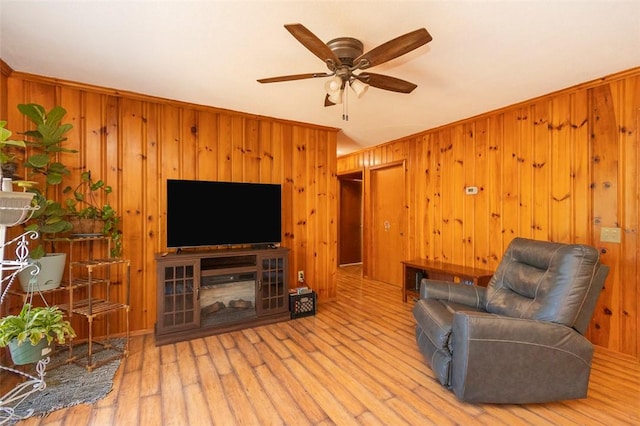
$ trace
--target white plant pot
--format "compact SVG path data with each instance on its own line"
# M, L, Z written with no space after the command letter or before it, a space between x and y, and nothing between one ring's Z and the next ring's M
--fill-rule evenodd
M42 259L33 260L33 262L38 262L40 266L40 270L37 276L36 283L30 290L29 283L33 272L37 269L34 265L30 265L18 274L21 286L25 292L41 290L39 291L51 290L60 287L66 263L66 253L52 253L45 255Z
M0 225L7 226L13 226L23 222L29 218L32 211L31 206L31 202L35 194L27 192L20 192L0 191Z

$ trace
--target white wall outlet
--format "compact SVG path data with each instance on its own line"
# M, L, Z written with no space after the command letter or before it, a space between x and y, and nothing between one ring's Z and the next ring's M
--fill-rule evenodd
M601 230L600 241L603 242L621 243L621 228L611 227L602 227Z
M299 272L298 270L298 282L304 282L304 271L300 270Z
M465 187L465 193L468 195L473 195L478 194L478 187L474 186L467 186L469 187Z

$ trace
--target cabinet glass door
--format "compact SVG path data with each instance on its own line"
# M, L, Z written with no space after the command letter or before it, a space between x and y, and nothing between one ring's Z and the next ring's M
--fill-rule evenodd
M170 329L190 327L196 324L198 319L196 309L196 267L192 264L176 264L163 266L164 272L163 300L161 326L166 331Z
M288 310L288 294L286 294L286 264L285 266L286 259L283 257L266 257L261 259L260 264L260 305L262 313L273 312L280 312Z

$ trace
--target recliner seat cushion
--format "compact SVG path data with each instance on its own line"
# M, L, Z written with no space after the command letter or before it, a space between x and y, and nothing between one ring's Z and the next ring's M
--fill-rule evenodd
M416 339L423 354L436 374L441 384L448 386L452 347L451 346L451 333L454 315L458 310L475 311L480 311L468 306L453 302L433 299L420 299L415 304L413 310L413 315L417 322L416 333Z

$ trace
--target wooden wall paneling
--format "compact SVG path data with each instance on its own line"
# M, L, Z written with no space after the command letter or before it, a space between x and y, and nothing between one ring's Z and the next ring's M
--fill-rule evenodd
M471 255L466 264L486 268L491 251L491 236L490 232L493 224L490 213L490 204L495 188L499 188L491 178L491 171L489 143L491 135L489 131L490 119L479 119L474 121L472 139L470 135L466 143L468 151L474 154L474 176L468 176L465 180L465 185L473 185L479 187L479 194L471 196L463 196L472 207L470 214L466 214L465 223L468 228L466 232L467 245L471 250ZM464 195L464 188L459 191Z
M520 235L520 211L523 207L522 194L520 187L520 178L521 164L524 160L520 148L522 110L509 110L501 114L503 128L503 132L500 149L502 153L501 157L502 167L500 178L502 187L500 205L496 210L501 222L501 249L495 251L497 267L507 246L514 237Z
M259 124L258 120L254 119L245 118L242 153L243 161L243 182L261 182L260 178L261 174L260 148L259 141Z
M421 208L421 212L416 219L420 221L421 227L419 237L419 250L413 255L408 257L417 257L433 259L432 247L433 231L433 206L434 200L433 185L433 181L437 172L436 168L434 164L435 156L431 142L431 135L426 135L420 138L418 151L421 153L423 159L421 163L419 181L423 184L418 190L419 203Z
M294 204L294 168L292 154L294 150L292 138L292 125L274 124L272 132L274 139L279 140L282 147L283 166L282 169L282 193L283 211L287 213L283 217L282 222L283 230L283 238L282 245L292 250L289 257L289 277L292 288L297 284L297 273L294 255L296 249L295 245L296 241L296 228L295 224L297 216L296 207Z
M233 158L232 127L232 117L227 114L219 114L218 129L219 133L217 138L218 144L218 173L217 180L224 181L233 181L232 158Z
M79 90L62 87L57 90L58 94L56 102L56 105L63 105L67 112L62 123L68 123L74 126L67 135L67 140L62 144L65 148L76 151L75 153L69 152L62 152L58 154L58 160L67 166L71 172L71 176L66 176L63 180L60 190L62 190L66 184L76 184L79 180L78 172L85 161L85 128L82 117L83 115L82 95Z
M479 201L483 196L484 165L480 163L483 155L478 153L484 148L484 140L477 132L477 121L472 121L461 125L462 131L460 136L462 153L463 157L460 172L462 179L461 185L456 185L453 195L460 200L462 208L460 214L461 230L462 234L459 246L459 255L463 264L475 265L476 252L482 251L482 243L476 240L486 228L487 223L484 221L476 223L475 219L477 210L481 208ZM473 196L467 195L464 188L468 186L475 186L479 187L479 193Z
M295 252L290 258L290 266L296 273L296 279L292 282L297 283L297 271L306 269L307 253L307 228L306 223L307 201L307 195L305 191L305 184L307 164L307 153L305 135L299 127L295 126L292 129L292 140L298 141L293 144L291 158L293 166L292 174L293 189L292 196L292 200L294 220L294 236Z
M145 264L146 254L146 240L144 230L145 215L143 215L143 205L142 201L146 186L151 183L145 174L146 168L145 162L146 154L145 150L146 146L143 114L144 102L137 100L123 99L120 105L120 140L118 158L111 164L117 164L119 177L118 181L124 183L117 195L121 202L119 212L121 216L121 229L126 237L125 257L131 261L131 272L129 321L138 329L149 325L144 303L150 299L144 292L151 292L154 297L150 300L155 300L155 287L146 290L143 283L141 266ZM124 286L120 286L118 292L119 300L125 300Z
M570 189L573 212L570 225L573 243L592 244L591 229L593 219L592 214L591 179L591 148L589 128L589 121L588 94L587 90L580 90L571 94L571 138L572 150L571 154L572 168L571 172L572 180Z
M85 91L81 91L82 109L82 114L81 118L82 134L83 141L80 153L80 170L91 171L92 178L97 180L102 179L113 188L117 188L117 182L109 182L105 180L107 175L107 165L102 162L102 158L106 157L106 141L104 137L103 125L104 121L103 106L103 95Z
M199 110L197 120L198 123L197 128L197 146L196 167L198 174L197 179L209 181L216 181L218 178L218 162L219 158L218 141L218 114L210 111Z
M601 227L615 227L619 226L618 181L619 147L618 132L611 90L611 83L591 89L591 100L592 108L590 121L592 130L592 138L594 155L593 160L593 186L594 212L593 241L600 241ZM601 248L601 260L610 267L609 277L599 300L599 308L595 314L597 332L592 334L595 343L620 351L622 342L618 333L620 329L620 313L617 308L620 302L620 285L619 244L614 243L601 242L597 245Z
M441 142L441 163L442 171L439 191L441 194L441 203L440 220L442 223L441 246L440 250L437 254L442 262L453 263L452 253L454 253L455 248L454 239L455 235L454 219L455 221L454 198L451 196L455 193L454 188L454 175L453 171L456 160L454 149L454 135L457 125L440 131L442 139Z
M234 114L231 118L231 132L230 136L231 140L231 179L229 180L236 182L241 182L245 179L244 175L245 171L244 165L245 161L244 147L245 139L244 141L245 132L245 118Z
M8 121L8 109L9 109L7 92L8 93L8 78L12 71L11 67L5 62L0 58L0 120ZM7 128L11 130L8 126Z
M331 234L329 229L337 223L336 214L329 216L327 210L330 197L327 172L332 173L328 170L327 145L325 136L318 131L312 131L313 142L310 147L311 166L309 179L314 183L308 186L308 190L313 191L311 195L315 198L308 213L309 229L313 235L313 248L311 261L307 263L314 281L309 283L313 288L317 288L318 296L324 301L336 299L336 293L330 294L329 289L326 285L330 259L335 266L337 258L330 258L328 250Z
M119 159L122 154L120 145L127 142L121 140L122 136L120 128L120 98L113 96L107 95L103 97L103 105L104 123L102 127L103 135L105 146L105 156L100 160L102 161L103 179L114 187L114 193L119 193L116 187L121 190L124 182L120 167ZM122 209L118 195L116 199L110 201L117 203L119 213Z
M198 175L198 142L199 136L197 130L199 126L197 112L192 108L179 108L178 112L179 138L179 142L182 156L180 168L188 179L196 179Z
M533 189L533 214L531 219L532 235L534 239L547 240L550 238L549 210L550 196L550 173L553 168L550 157L550 123L548 99L536 103L533 108L534 115L533 130L533 153L532 162L533 180L534 184Z
M305 279L311 284L312 277L320 278L320 271L316 269L314 258L318 255L318 246L319 242L318 235L318 222L317 209L321 207L317 203L319 196L319 190L316 170L318 150L317 149L317 132L308 129L305 136L306 142L304 153L306 166L304 169L304 185L305 203L303 216L305 235L305 243L306 255L302 264L305 271ZM323 293L327 293L322 287L321 282L317 282L318 287Z
M317 141L318 153L316 167L319 179L318 191L320 195L316 203L318 213L317 217L319 225L316 232L317 240L317 246L316 250L318 254L314 263L317 275L322 284L326 300L337 300L337 289L326 285L336 279L336 269L330 266L338 264L338 216L338 184L335 166L331 166L335 157L337 146L326 131L316 131L320 136Z
M550 121L548 126L550 133L550 160L548 170L550 175L549 206L549 240L561 242L572 243L573 200L571 196L572 184L571 180L572 176L574 154L572 149L571 114L571 94L565 94L549 100L551 104Z
M136 325L130 324L133 329L153 329L157 317L156 294L156 287L150 288L149 283L156 283L156 266L155 259L152 254L166 251L166 179L163 179L161 149L159 142L160 123L159 118L160 107L157 103L147 102L143 105L143 140L144 146L142 164L142 172L145 182L144 190L141 195L142 207L144 214L142 218L143 251L144 255L141 261L141 271L137 275L141 280L136 284L143 288L141 309L145 323ZM133 271L136 264L132 264ZM128 258L128 254L122 257Z
M256 157L258 161L259 177L259 181L265 183L280 183L280 172L275 169L274 156L273 149L274 151L273 136L271 130L271 126L264 120L260 120L258 123L258 133L259 137L258 142L258 150L256 153Z
M194 177L193 170L182 170L182 147L180 141L179 109L172 105L163 105L160 114L160 124L159 143L161 147L162 168L165 179L191 179Z
M405 173L406 177L406 181L405 185L407 194L405 198L407 205L407 226L406 224L407 234L406 238L407 246L405 250L408 258L418 257L413 254L417 251L418 222L416 215L420 210L420 206L416 197L417 192L416 188L421 182L419 172L420 168L414 163L421 161L416 148L417 142L413 139L407 140L406 169Z
M519 219L519 226L517 232L517 236L521 236L527 238L534 238L534 193L542 190L533 179L534 173L534 144L533 131L535 118L534 117L534 107L531 105L521 110L518 119L518 132L514 141L518 159L518 171L517 178L518 182L519 206L517 210L507 213L517 215Z
M620 199L620 226L622 230L622 242L620 246L620 275L631 285L620 285L620 329L621 343L620 352L631 354L637 359L640 354L640 342L638 337L640 294L637 284L640 280L637 256L638 250L639 203L638 196L640 189L638 183L639 166L638 145L638 118L640 114L640 77L634 77L619 82L616 86L617 90L616 103L620 144L620 166L621 170ZM626 339L622 336L635 336L635 339Z
M363 228L362 239L362 272L363 276L367 277L371 274L370 267L371 251L370 242L372 238L371 233L371 186L370 182L371 176L371 171L370 167L364 167L362 178L363 215L362 224ZM363 156L363 163L366 161L368 165L368 156L369 152L367 152L367 156Z
M431 176L432 183L429 189L432 197L432 201L430 210L431 214L430 227L432 230L428 237L431 241L431 247L427 258L433 260L442 260L442 241L444 233L444 225L442 216L443 204L442 188L443 162L443 144L443 131L441 130L431 134L431 147L432 159L431 163L433 172Z
M467 146L467 140L468 130L472 133L473 123L464 123L453 128L452 137L452 144L453 162L451 165L450 177L451 175L450 185L447 189L447 196L451 198L452 216L447 218L449 222L453 233L452 235L451 248L448 255L450 263L465 264L469 247L467 243L465 230L470 224L465 223L465 210L472 207L472 203L467 201L466 196L463 189L465 185L466 171L466 167L474 168L474 157L475 153L471 146Z
M42 105L47 111L57 105L59 100L57 87L47 84L33 81L27 83L25 87L24 100L20 103L36 103ZM31 129L31 124L28 122L29 129ZM24 119L26 124L28 120L24 117Z
M630 273L635 272L632 276L636 278L631 287L625 285L625 290L629 296L626 306L630 308L626 312L632 320L635 318L635 326L631 324L634 329L628 333L625 333L623 337L629 335L636 336L635 355L635 360L640 360L640 337L638 337L638 331L640 328L640 291L639 287L640 279L640 267L637 262L637 257L633 254L640 252L640 239L638 235L640 223L640 204L637 198L631 203L632 207L626 213L632 237L624 240L626 241L625 248L629 247L625 254L625 261L630 267L628 271ZM635 187L634 195L640 192L640 183L638 179L640 168L640 156L635 148L640 146L640 97L637 93L640 83L636 83L635 98L633 106L635 110L633 140L628 141L631 146L628 151L633 151L636 157L636 161L635 166L630 166L630 170L635 167L635 173L636 179L632 180ZM631 246L632 241L635 245ZM628 199L632 199L631 195ZM635 220L631 219L635 216ZM635 299L636 303L632 303Z
M487 123L488 132L486 157L487 169L487 184L485 190L488 199L486 213L488 218L487 249L479 267L484 269L495 270L504 252L503 238L506 233L502 217L503 204L509 199L513 200L513 196L503 196L507 180L512 183L513 179L505 179L504 167L507 163L513 165L515 160L505 151L504 132L504 114L494 114Z
M323 158L325 162L325 166L323 166L323 177L326 182L326 202L324 218L329 223L328 232L328 241L322 245L322 249L327 251L327 260L323 278L328 300L333 300L337 299L337 285L331 285L331 283L336 283L337 277L338 251L338 222L337 218L339 201L339 186L337 176L337 163L335 154L337 151L337 133L322 131L326 139L326 147L323 154Z

